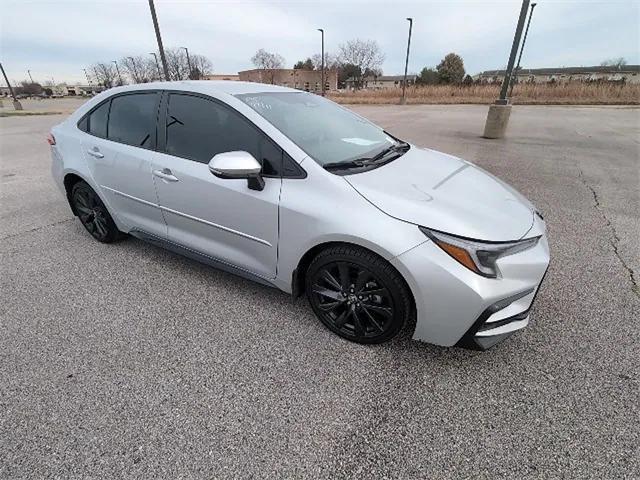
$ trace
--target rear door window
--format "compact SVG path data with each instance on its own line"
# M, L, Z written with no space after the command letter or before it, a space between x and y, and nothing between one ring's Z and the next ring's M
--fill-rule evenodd
M128 94L112 98L107 131L108 139L120 143L150 149L155 148L157 111L159 94L153 92L147 93Z

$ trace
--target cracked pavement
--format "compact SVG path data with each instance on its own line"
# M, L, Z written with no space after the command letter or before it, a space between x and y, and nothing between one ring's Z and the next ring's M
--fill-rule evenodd
M343 341L320 326L304 300L292 301L287 295L193 262L134 239L107 246L93 241L74 218L50 178L46 132L61 116L0 118L0 478L462 478L640 478L639 303L637 285L640 269L640 108L514 106L506 140L481 140L487 106L359 106L354 109L404 139L471 160L516 187L542 211L548 224L552 263L533 310L531 326L485 353L426 345L401 338L382 346L360 346Z

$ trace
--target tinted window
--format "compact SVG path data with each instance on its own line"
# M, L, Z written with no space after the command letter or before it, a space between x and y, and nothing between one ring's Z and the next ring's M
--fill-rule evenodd
M108 125L108 139L117 142L139 147L152 148L155 143L158 93L143 93L141 94L130 94L117 97L112 99Z
M201 162L208 163L215 154L240 150L250 152L263 166L263 174L268 175L279 174L283 151L272 142L240 114L213 101L191 95L173 94L169 98L166 132L166 149L169 154Z
M99 137L106 138L107 134L107 123L109 112L109 106L111 102L107 101L92 112L89 117L89 133Z
M88 116L84 116L78 123L78 128L83 131L86 132L88 132Z

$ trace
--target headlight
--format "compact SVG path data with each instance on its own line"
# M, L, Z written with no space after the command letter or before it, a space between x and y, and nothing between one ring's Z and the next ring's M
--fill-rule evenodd
M463 238L428 229L424 227L419 227L422 232L454 259L464 266L478 274L490 278L496 278L501 275L496 263L499 258L521 252L535 246L540 237L536 237L512 242L485 242Z

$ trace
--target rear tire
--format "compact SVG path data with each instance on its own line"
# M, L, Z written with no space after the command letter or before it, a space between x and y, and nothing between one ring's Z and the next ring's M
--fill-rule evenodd
M73 186L72 190L71 199L73 207L85 229L98 241L104 243L111 243L121 238L121 233L118 229L104 204L92 188L85 181L79 181Z
M403 278L388 262L370 251L354 246L342 245L329 248L318 254L308 268L305 283L306 294L314 312L326 327L343 338L357 343L374 344L385 342L396 336L407 323L411 310L411 299L409 290Z

